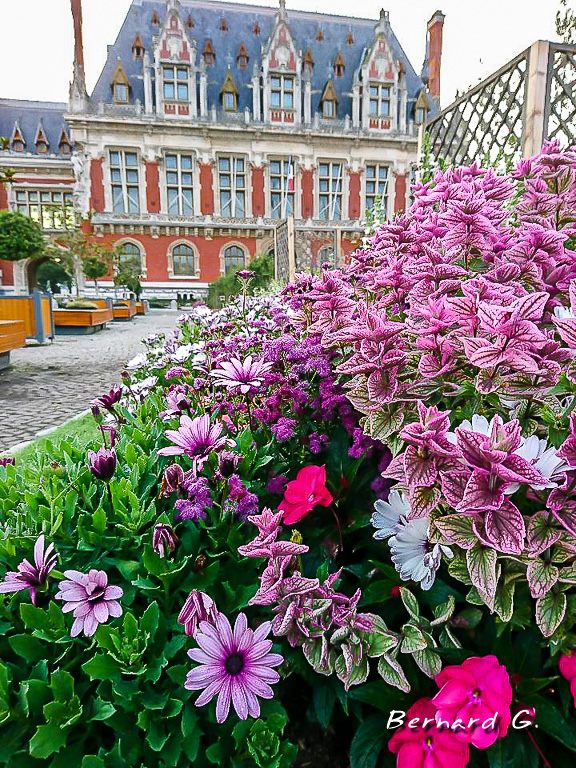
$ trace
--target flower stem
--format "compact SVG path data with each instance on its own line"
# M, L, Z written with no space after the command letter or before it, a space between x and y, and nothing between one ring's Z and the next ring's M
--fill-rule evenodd
M542 752L535 739L531 733L527 730L527 734L531 741L535 749L542 760L545 768L552 768L552 767Z
M341 524L339 518L335 509L331 507L336 523L338 531L339 537L340 552L342 553L343 551L343 541Z
M108 481L106 484L108 496L109 503L111 512L114 513L114 507L113 498L111 490L110 484Z

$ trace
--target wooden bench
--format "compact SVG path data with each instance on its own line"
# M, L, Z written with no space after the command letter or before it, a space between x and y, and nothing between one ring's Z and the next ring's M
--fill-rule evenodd
M2 320L0 323L0 370L7 368L10 363L10 352L14 349L22 347L26 345L26 326L24 320Z
M57 335L68 334L90 334L105 328L107 323L113 319L113 312L110 307L95 309L58 309L54 310L54 321Z

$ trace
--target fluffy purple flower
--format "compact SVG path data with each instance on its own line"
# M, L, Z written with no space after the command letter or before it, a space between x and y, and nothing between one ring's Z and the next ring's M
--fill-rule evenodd
M108 577L104 571L90 569L87 575L74 570L68 570L63 573L68 579L59 583L59 591L55 597L65 602L62 608L63 613L73 612L74 620L70 634L72 638L83 632L86 637L90 637L94 635L100 623L105 623L111 617L118 617L122 615L122 609L118 600L124 594L122 588L115 586L108 586Z
M213 625L219 612L214 601L205 593L194 589L189 595L178 617L178 622L184 626L185 634L191 636L195 636L200 622L207 622Z
M167 552L173 552L179 540L170 524L158 524L154 526L153 537L153 541L152 545L154 551L159 557L164 558Z
M26 558L19 564L17 572L8 572L0 585L0 594L13 593L29 589L32 603L36 605L36 588L45 583L51 570L57 565L57 555L53 553L54 547L52 543L45 549L45 538L43 534L38 537L34 547L34 566Z
M158 455L163 456L179 455L184 454L192 459L194 473L201 471L203 465L211 453L219 450L226 446L227 438L221 437L223 426L220 422L210 423L210 416L206 414L193 419L186 415L181 416L179 430L166 430L166 436L175 444L158 450Z
M173 366L166 372L165 376L166 380L170 380L174 378L180 377L188 374L188 370L180 366Z
M200 664L187 674L185 686L188 690L203 690L196 702L197 707L206 704L218 694L216 717L218 723L223 723L228 716L231 701L239 718L245 721L249 715L255 718L261 713L258 698L273 699L273 692L270 685L279 681L279 675L273 668L283 663L283 657L270 651L273 642L266 639L271 629L270 622L263 623L254 631L248 628L246 616L241 612L236 619L233 631L227 618L221 614L216 617L215 626L203 621L194 639L200 647L188 651L189 657Z
M90 470L95 477L104 481L109 481L112 477L116 469L117 459L114 449L100 448L97 452L89 451L88 454Z
M0 466L14 465L15 463L15 458L13 457L0 457Z
M261 360L254 360L250 354L243 362L236 358L221 363L221 368L213 370L210 373L217 383L229 389L235 389L239 388L242 394L247 394L251 388L256 388L261 386L263 376L272 368L272 363Z
M289 479L285 476L280 474L271 473L268 484L266 488L267 492L273 495L283 495Z
M175 506L177 510L176 521L206 519L207 515L206 508L212 508L213 502L211 497L209 484L207 479L203 477L186 477L183 487L188 494L189 498L176 501Z
M278 442L284 442L292 438L295 434L297 424L296 420L284 417L280 417L276 423L271 426L271 431Z

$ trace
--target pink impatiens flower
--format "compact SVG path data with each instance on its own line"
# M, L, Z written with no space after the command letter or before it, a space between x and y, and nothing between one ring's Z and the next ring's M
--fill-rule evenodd
M570 689L574 700L574 704L576 707L576 652L574 651L570 653L562 655L559 662L559 670L562 675L570 684Z
M334 499L325 485L326 477L325 465L320 466L309 465L300 470L295 480L288 483L285 491L284 498L278 507L278 511L284 511L284 522L289 525L297 523L303 518L315 507L319 505L328 507Z
M414 703L406 714L406 724L393 735L389 743L389 748L392 753L397 754L397 768L463 768L468 764L469 756L469 749L468 744L458 740L453 732L449 728L439 729L435 723L436 708L428 698L422 698Z
M465 660L461 665L445 667L434 679L441 690L431 701L438 710L436 720L439 725L447 723L453 730L457 739L468 742L481 749L489 747L499 738L505 736L511 721L510 705L512 701L512 690L507 670L493 654L485 657L472 657Z
M59 591L55 597L65 602L62 608L63 613L73 612L74 620L70 634L72 638L83 632L86 637L94 635L100 623L105 623L111 617L118 617L122 615L122 608L118 601L124 594L122 588L115 586L108 586L108 578L106 572L93 569L86 574L72 570L65 571L66 580L59 582Z
M270 621L263 623L254 631L248 628L246 616L242 612L237 617L233 631L227 618L222 614L217 615L213 624L202 621L194 638L200 647L188 651L189 657L200 664L187 674L185 686L188 690L203 690L196 702L197 707L209 702L218 694L216 717L218 723L225 722L232 702L239 719L246 720L248 716L257 717L261 714L258 698L273 699L271 684L278 682L280 676L273 668L283 663L283 657L270 651L273 642L266 639L271 629Z

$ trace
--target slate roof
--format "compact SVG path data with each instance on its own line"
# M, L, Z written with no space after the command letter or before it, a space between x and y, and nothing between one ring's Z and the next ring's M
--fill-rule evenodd
M255 62L260 66L262 50L275 26L278 9L212 0L181 0L180 15L184 24L190 13L195 27L186 30L189 38L196 40L199 57L206 39L210 39L216 54L215 66L207 68L208 84L208 105L220 108L220 92L229 66L238 89L238 111L252 107L252 90L250 86ZM312 112L318 111L321 95L328 79L332 77L338 97L337 117L341 118L352 113L351 93L355 71L359 69L365 52L373 41L377 20L362 19L287 9L287 23L294 37L296 48L304 55L309 46L315 63L312 81ZM92 94L92 101L113 102L111 83L119 57L131 84L131 101L138 99L144 103L144 91L142 75L142 60L133 59L132 45L138 33L147 52L152 58L152 38L159 33L166 14L166 3L162 0L133 0L115 43L109 47L107 61ZM390 31L389 39L395 58L403 62L409 99L415 99L424 84L414 70L395 35ZM248 65L244 70L237 66L236 55L242 43L250 56ZM334 60L339 50L344 59L345 69L343 77L334 77ZM161 25L152 25L153 13L158 15ZM226 18L227 31L220 30L221 18ZM323 41L316 41L318 27L323 31ZM257 21L261 33L255 36L253 29ZM353 42L350 46L346 39L352 31Z
M40 124L49 142L49 154L42 156L61 155L59 145L62 129L64 127L69 138L70 133L63 116L68 109L68 103L31 101L8 99L0 99L0 136L11 138L16 124L23 136L26 146L26 153L38 154L35 143Z

